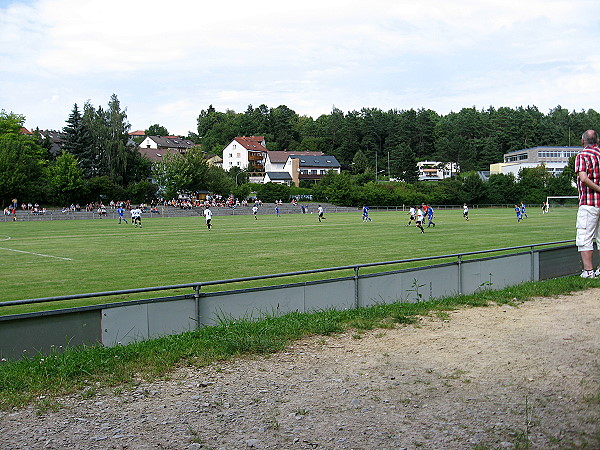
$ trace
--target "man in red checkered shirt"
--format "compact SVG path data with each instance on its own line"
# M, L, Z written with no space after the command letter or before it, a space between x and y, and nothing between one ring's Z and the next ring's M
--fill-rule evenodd
M600 277L600 266L595 272L593 266L593 240L596 239L598 246L598 236L600 217L600 149L598 145L598 133L593 130L587 130L582 136L582 144L584 148L575 158L575 171L577 175L577 184L579 195L579 206L576 225L577 229L576 244L580 253L583 265L582 278L593 278Z

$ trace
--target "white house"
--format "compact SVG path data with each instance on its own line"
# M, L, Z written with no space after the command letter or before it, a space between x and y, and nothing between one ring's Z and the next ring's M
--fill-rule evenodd
M267 151L264 136L235 137L223 150L223 169L229 171L232 167L236 167L253 172L264 172L264 163Z
M157 136L147 136L139 145L138 149L140 153L152 161L157 162L163 160L164 156L175 153L180 154L184 154L187 150L195 145L191 140L185 139L175 136L169 136L165 137Z
M419 161L417 165L419 172L419 181L438 180L449 178L454 174L458 173L459 167L457 163L446 163L434 161Z
M559 175L568 164L570 158L578 153L582 147L539 146L515 151L504 154L503 163L490 164L490 174L507 174L511 173L518 178L519 171L523 168L532 168L540 166L543 163L547 171L554 175Z
M185 150L190 148L195 145L192 141L188 139L184 139L177 136L147 136L139 145L140 148L153 149L181 149Z

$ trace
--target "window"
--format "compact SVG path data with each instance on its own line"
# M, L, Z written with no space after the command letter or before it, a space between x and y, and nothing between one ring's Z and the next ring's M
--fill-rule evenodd
M229 158L232 158L233 156L233 154L231 153L229 153Z
M241 153L237 153L236 157L237 155L237 158L239 158L241 157Z

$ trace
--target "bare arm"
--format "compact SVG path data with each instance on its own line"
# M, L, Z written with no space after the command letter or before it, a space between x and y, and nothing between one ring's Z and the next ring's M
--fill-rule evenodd
M592 181L588 176L586 172L582 171L580 171L579 173L578 171L578 176L581 182L589 188L597 192L600 192L600 186Z

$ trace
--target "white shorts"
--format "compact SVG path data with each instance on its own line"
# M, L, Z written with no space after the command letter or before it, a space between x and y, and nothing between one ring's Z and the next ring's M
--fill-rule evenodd
M593 250L593 240L598 241L598 226L600 218L600 208L592 206L585 206L579 206L577 215L576 228L577 228L576 239L576 244L578 248L578 251L589 251Z

